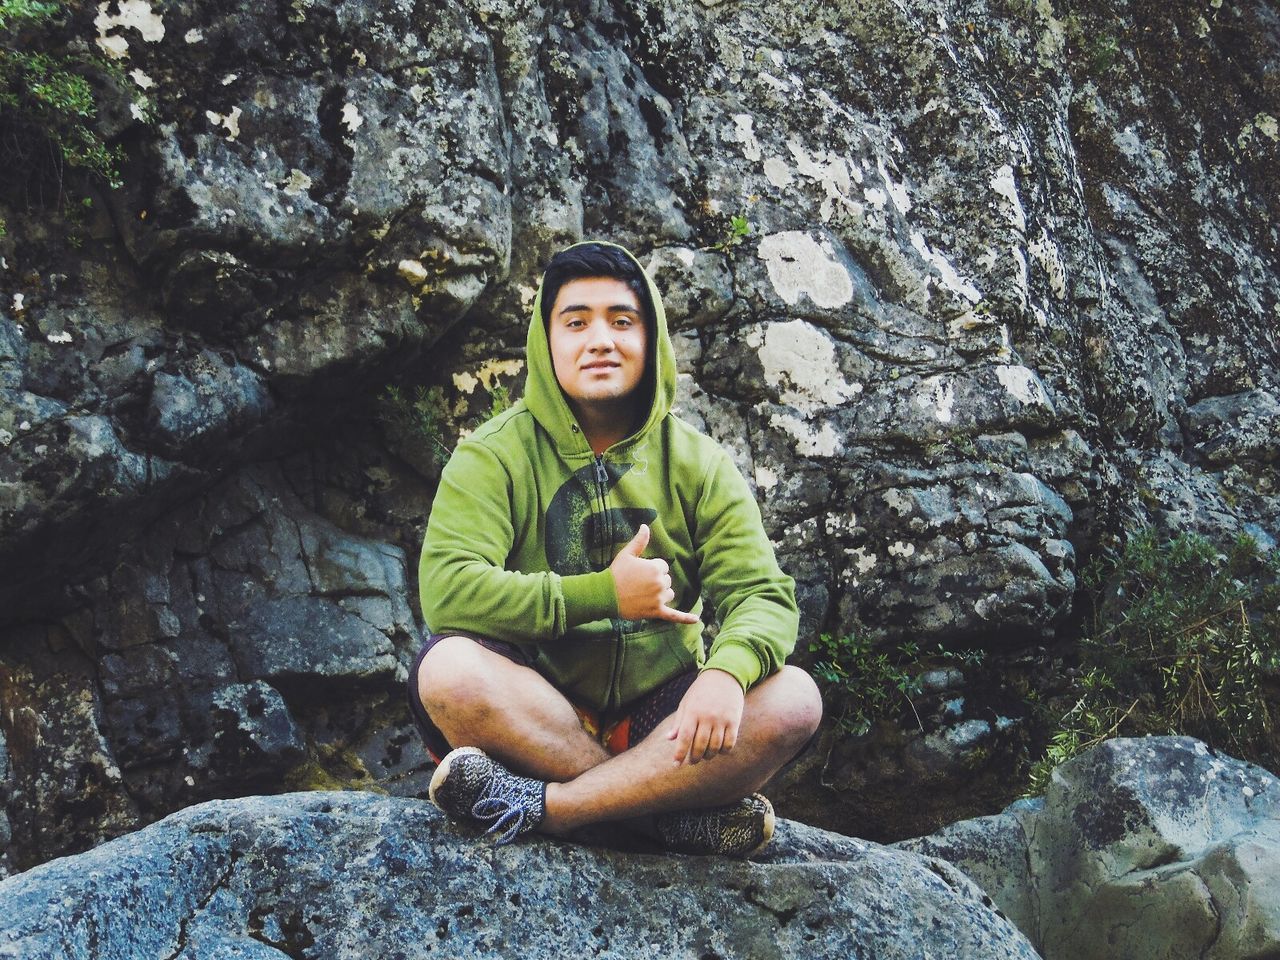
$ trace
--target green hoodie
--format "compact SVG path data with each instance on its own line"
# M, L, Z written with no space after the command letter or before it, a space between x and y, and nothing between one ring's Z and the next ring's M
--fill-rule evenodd
M541 287L534 302L527 340L528 375L523 399L461 441L442 474L426 533L418 574L422 609L430 631L464 630L534 649L537 669L570 698L598 710L615 710L695 665L727 671L746 688L779 668L796 643L798 619L793 580L780 571L753 496L724 449L670 412L676 389L676 364L659 292L645 273L655 314L652 405L642 428L595 457L555 377L541 309ZM668 605L700 615L704 592L713 605L721 630L706 651L700 624L621 619L610 562L645 522L652 534L644 555L667 560L676 598Z

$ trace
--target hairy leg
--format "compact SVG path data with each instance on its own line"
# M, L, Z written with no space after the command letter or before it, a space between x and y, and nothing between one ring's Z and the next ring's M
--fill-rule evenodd
M609 759L607 750L583 730L576 713L566 698L535 670L515 663L463 636L450 636L439 641L424 657L417 677L418 695L430 717L453 747L476 746L518 773L553 781L570 780Z
M575 778L548 784L546 816L541 827L544 832L563 834L590 823L633 818L647 814L730 803L757 790L805 744L817 727L822 711L820 696L812 679L799 668L786 667L747 692L737 745L732 751L695 764L673 762L674 745L667 737L675 715L662 722L644 741L627 751L591 766Z

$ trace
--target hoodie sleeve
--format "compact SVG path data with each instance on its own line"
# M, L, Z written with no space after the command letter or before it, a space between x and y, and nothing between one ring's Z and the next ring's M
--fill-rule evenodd
M735 677L745 689L779 669L795 646L799 622L793 579L782 572L764 530L759 508L742 475L722 450L705 476L696 514L696 557L702 581L721 625L703 668L721 669Z
M616 590L610 570L564 577L553 572L523 573L504 569L514 543L511 477L499 458L482 443L461 443L444 469L430 515L419 566L420 599L425 622L433 633L459 628L511 643L529 643L556 639L573 626L618 615Z

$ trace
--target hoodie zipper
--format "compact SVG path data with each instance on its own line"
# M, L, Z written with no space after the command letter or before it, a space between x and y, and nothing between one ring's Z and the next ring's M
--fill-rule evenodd
M601 569L607 569L612 559L609 555L610 543L609 531L604 525L608 523L607 502L607 488L609 477L604 465L603 454L599 454L596 458L594 463L600 514L601 532L600 531L602 561L604 565Z
M609 477L604 465L603 454L597 454L595 461L596 479L600 501L602 531L606 568L613 558L609 556L613 542L612 532L607 503L607 490ZM617 689L620 679L622 660L622 633L619 619L614 618L614 634L615 648L609 686L606 696L606 708L618 695Z

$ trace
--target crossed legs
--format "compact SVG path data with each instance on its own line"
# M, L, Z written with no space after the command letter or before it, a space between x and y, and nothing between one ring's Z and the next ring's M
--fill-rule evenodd
M548 782L542 831L561 834L591 823L622 820L647 814L730 803L758 789L808 741L821 719L821 701L815 684L804 671L788 666L752 688L746 696L738 742L732 751L697 763L676 764L673 743L666 737L672 718L663 721L641 743L614 757L583 730L571 704L535 670L515 663L463 636L442 638L424 657L417 679L419 697L432 720L452 746L476 746L514 770Z

